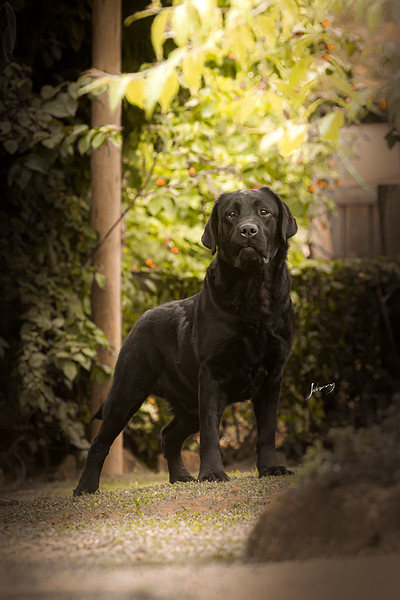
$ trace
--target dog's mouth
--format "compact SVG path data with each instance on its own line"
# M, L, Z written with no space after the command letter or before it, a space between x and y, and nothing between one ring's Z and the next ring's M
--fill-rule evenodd
M254 247L249 245L248 245L241 248L236 256L234 263L234 266L239 269L245 271L250 270L254 270L258 269L263 265L269 263L269 257L264 256L261 252Z

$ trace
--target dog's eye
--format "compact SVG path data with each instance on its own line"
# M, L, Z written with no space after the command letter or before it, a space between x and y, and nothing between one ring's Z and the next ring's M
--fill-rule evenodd
M260 211L259 212L261 216L266 216L270 214L268 210L264 209L260 209Z
M236 213L233 211L232 211L227 214L228 218L232 219L236 217Z

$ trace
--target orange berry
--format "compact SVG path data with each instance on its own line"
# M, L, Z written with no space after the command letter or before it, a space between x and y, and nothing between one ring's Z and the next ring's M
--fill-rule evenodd
M149 258L144 261L146 265L147 266L153 269L156 266L152 259Z
M308 189L308 190L310 193L314 193L316 190L316 186L314 185L310 185Z
M327 20L323 20L325 21L321 22L321 26L325 28L330 27L331 25L331 23Z
M351 100L350 97L346 97L345 100L346 103L350 103Z
M172 248L170 249L172 253L177 254L179 253L179 249L175 246L172 246L174 247L170 247Z
M156 185L160 186L164 186L166 184L166 180L163 178L157 178L155 184L156 182Z
M322 55L322 59L326 61L329 61L331 57L331 55L327 53L326 53Z
M196 172L196 170L192 165L188 170L191 175L194 175Z
M334 160L330 160L328 164L328 166L332 168L333 167L335 163Z
M294 87L294 91L297 93L300 92L300 87L296 87L295 89Z
M327 181L325 180L319 180L317 183L318 186L322 188L326 188L327 186Z
M138 270L138 266L137 266L136 262L133 261L131 266L131 270L133 271L137 271Z
M385 111L387 107L387 102L385 98L381 98L379 101L379 106L382 111Z
M297 160L298 165L299 164L302 164L303 162L303 160L300 156Z
M328 50L333 50L334 46L333 44L327 44L326 46Z
M342 186L343 185L343 181L340 179L336 181L336 185L338 186Z
M228 56L229 59L234 60L236 59L236 55L233 53L229 53Z

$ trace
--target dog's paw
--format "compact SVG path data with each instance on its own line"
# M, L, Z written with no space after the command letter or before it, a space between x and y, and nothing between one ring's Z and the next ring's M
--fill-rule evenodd
M85 480L79 482L77 487L73 490L73 496L80 496L84 494L91 494L95 493L98 489L99 485L98 480L94 481L90 481L89 478L86 482Z
M214 469L208 471L204 473L200 473L198 479L199 482L206 481L216 481L214 482L223 481L229 481L229 478L227 474L221 469Z
M189 474L184 474L177 476L170 476L170 483L173 484L177 482L189 482L196 481L196 479L188 473Z
M84 494L92 494L96 492L98 488L95 488L95 489L78 486L78 487L73 490L73 496L75 497L80 496Z
M259 477L274 476L294 475L293 471L290 470L284 466L278 465L270 467L268 467L259 469Z

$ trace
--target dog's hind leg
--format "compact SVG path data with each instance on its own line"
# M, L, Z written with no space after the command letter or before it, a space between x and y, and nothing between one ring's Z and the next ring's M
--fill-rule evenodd
M170 482L174 483L178 481L186 482L195 480L186 468L183 462L181 454L182 443L192 434L199 430L199 425L198 418L194 417L182 419L176 416L162 429L162 446L166 460L167 460L170 478Z
M138 410L148 395L145 391L141 394L135 393L135 398L129 402L125 399L120 398L114 386L110 391L110 395L106 402L104 412L104 419L102 425L98 434L93 441L88 453L86 464L77 487L72 494L77 497L83 493L93 493L98 489L100 476L104 461L115 438L119 435L135 412Z

